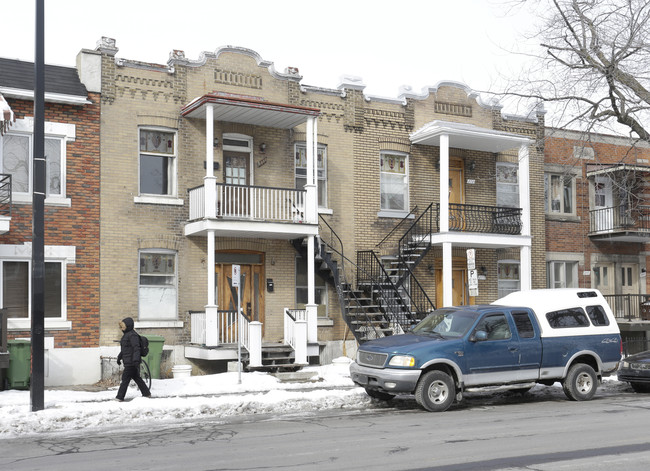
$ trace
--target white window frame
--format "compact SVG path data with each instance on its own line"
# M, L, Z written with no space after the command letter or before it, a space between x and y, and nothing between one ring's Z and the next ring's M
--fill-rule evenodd
M380 216L385 216L389 217L393 215L397 217L403 217L408 213L410 205L410 158L409 154L401 151L383 150L380 153L379 171L380 175L380 180L379 184L380 188ZM404 209L393 209L383 208L381 200L383 193L382 174L384 173L381 169L381 162L385 157L392 155L405 158L405 173L403 177L404 179Z
M53 139L60 140L61 147L60 154L60 194L55 195L49 194L49 182L46 180L46 193L45 204L50 205L67 206L71 206L71 199L66 197L67 163L67 143L75 141L76 137L76 127L74 124L50 122L45 122L45 139ZM14 203L32 203L33 186L33 142L34 122L33 118L25 118L16 120L9 129L5 136L20 136L28 138L29 142L28 171L28 192L17 192L12 189L12 198ZM4 135L0 137L0 169L3 169L4 149ZM49 171L47 171L47 159L46 161L46 175L49 176Z
M518 165L508 162L496 162L496 170L497 176L496 189L497 205L503 207L520 208ZM499 176L503 174L499 171L499 167L514 169L516 177L516 181L514 182L499 181ZM508 196L513 197L512 195L516 195L516 203L512 204L507 204L502 201Z
M255 167L254 162L253 141L253 137L244 134L236 133L225 133L221 136L223 140L222 145L222 150L236 152L244 154L248 154L249 164L248 162L249 172L248 178L251 186L255 186L254 173L254 169ZM225 140L240 141L248 144L245 146L236 146L227 144ZM223 163L225 168L225 160Z
M138 133L137 144L137 159L138 173L137 177L138 195L133 198L136 203L163 204L180 205L184 204L183 200L178 197L178 129L156 126L138 126L137 135ZM140 188L141 180L141 162L143 154L159 156L163 158L171 159L170 165L168 170L169 190L169 194L159 194L143 193ZM174 145L174 150L173 154L156 154L140 150L141 133L144 131L155 131L169 133L173 133Z
M579 263L578 261L562 260L552 260L547 262L547 288L579 288L578 277L578 267ZM568 270L571 270L571 276L574 282L570 285L567 285L566 276ZM559 279L556 279L555 273L555 269L557 266L561 266Z
M545 172L544 177L544 189L545 211L546 215L565 216L576 216L576 205L577 201L576 194L576 177L572 174L553 172ZM562 187L562 194L560 198L560 211L553 211L552 207L551 184L552 177L557 177L565 181L570 180L572 212L565 212L564 207L564 193L565 183Z
M318 146L318 151L322 151L323 159L323 168L319 170L317 167L318 157L316 160L316 174L318 189L318 206L319 210L325 210L329 207L328 202L327 179L327 146L319 143ZM307 148L306 143L302 142L294 144L294 182L297 189L299 188L297 180L299 178L306 180L307 167L297 166L295 156L298 152L298 149L303 149L306 154ZM298 170L304 170L304 174L298 176ZM321 203L321 193L323 201Z
M138 325L142 327L141 323L154 322L170 322L175 323L178 319L178 251L159 248L150 248L148 249L142 249L138 251L138 256L137 260L138 266ZM174 255L174 279L173 286L167 285L142 285L140 282L142 273L140 269L141 265L141 258L142 254L155 254ZM146 314L143 317L142 295L141 288L148 288L167 289L173 287L174 293L174 297L173 316L161 317L150 316Z
M44 318L44 325L46 330L71 330L72 326L71 322L67 320L67 264L75 264L76 254L76 248L73 246L45 246L45 263L61 263L61 316L56 318ZM3 262L28 262L28 272L31 274L31 252L32 246L30 242L23 245L0 245L0 306L4 306L3 291L1 288L3 284ZM29 298L28 303L28 318L8 318L8 330L15 331L31 330L31 312L32 308L31 303L31 277L30 275L28 294Z
M511 292L518 291L521 289L521 265L519 260L499 260L497 263L497 274L498 294L498 298L500 298ZM501 266L506 264L511 265L517 265L518 269L517 271L518 275L518 279L514 280L509 278L505 279L500 278L501 270ZM507 287L506 284L512 285Z

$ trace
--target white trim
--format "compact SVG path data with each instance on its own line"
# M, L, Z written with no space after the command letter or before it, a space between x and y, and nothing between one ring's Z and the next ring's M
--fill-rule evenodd
M134 321L134 328L182 328L184 324L183 321L163 321L146 320L142 321Z
M180 198L173 196L160 195L156 196L150 195L146 195L142 196L134 196L134 203L147 204L172 205L176 205L181 206L184 204L184 200Z
M45 330L72 330L72 322L64 319L52 318L45 318ZM22 331L31 329L31 318L19 318L21 319L9 318L7 324L7 330Z
M92 104L93 102L89 100L85 96L62 94L57 93L45 92L44 95L45 102L78 105ZM7 97L22 99L34 100L34 91L32 90L21 89L6 87L0 87L0 93Z

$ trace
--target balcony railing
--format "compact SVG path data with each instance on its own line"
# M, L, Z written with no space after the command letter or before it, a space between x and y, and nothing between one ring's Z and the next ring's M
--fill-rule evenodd
M449 203L449 230L453 231L504 234L516 235L521 233L522 225L522 209L505 207L459 204ZM437 213L436 223L438 232L440 229L440 209L439 204L436 205Z
M219 345L226 344L236 345L238 341L238 330L239 320L236 311L220 311L218 313L218 341ZM205 312L190 312L191 330L191 344L204 345L206 342L206 316ZM242 339L243 344L249 340L246 333Z
M622 294L618 295L603 295L611 308L617 320L626 321L650 321L650 295L646 294Z
M12 209L12 176L9 174L0 174L0 216L11 217Z
M305 221L305 206L306 190L253 186L230 185L217 183L216 188L215 214L205 214L205 203L206 193L204 185L189 190L190 214L190 221L204 218L216 218L247 219L278 222L288 222L301 223Z
M624 231L643 232L647 232L650 236L650 211L640 208L632 209L621 205L610 207L590 210L590 233L599 233L626 230Z

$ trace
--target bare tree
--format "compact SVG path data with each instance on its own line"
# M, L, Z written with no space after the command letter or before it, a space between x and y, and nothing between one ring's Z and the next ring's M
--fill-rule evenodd
M578 128L583 130L604 129L627 129L631 136L650 143L650 0L517 0L513 2L528 7L535 6L542 19L536 38L542 49L537 64L541 67L533 68L508 89L507 95L531 98L545 102L552 111L552 126Z

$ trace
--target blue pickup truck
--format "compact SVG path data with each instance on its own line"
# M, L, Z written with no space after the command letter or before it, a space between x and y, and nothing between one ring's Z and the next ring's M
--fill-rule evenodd
M538 383L548 385L560 382L568 399L579 401L592 399L602 377L616 372L622 351L620 332L612 311L600 292L592 289L555 289L522 291L512 293L488 305L446 307L434 311L408 333L380 338L363 343L350 367L351 378L355 384L362 386L371 397L388 400L398 394L414 394L418 405L429 411L445 411L457 400L461 401L463 391L469 388L501 386L513 389L526 390Z

